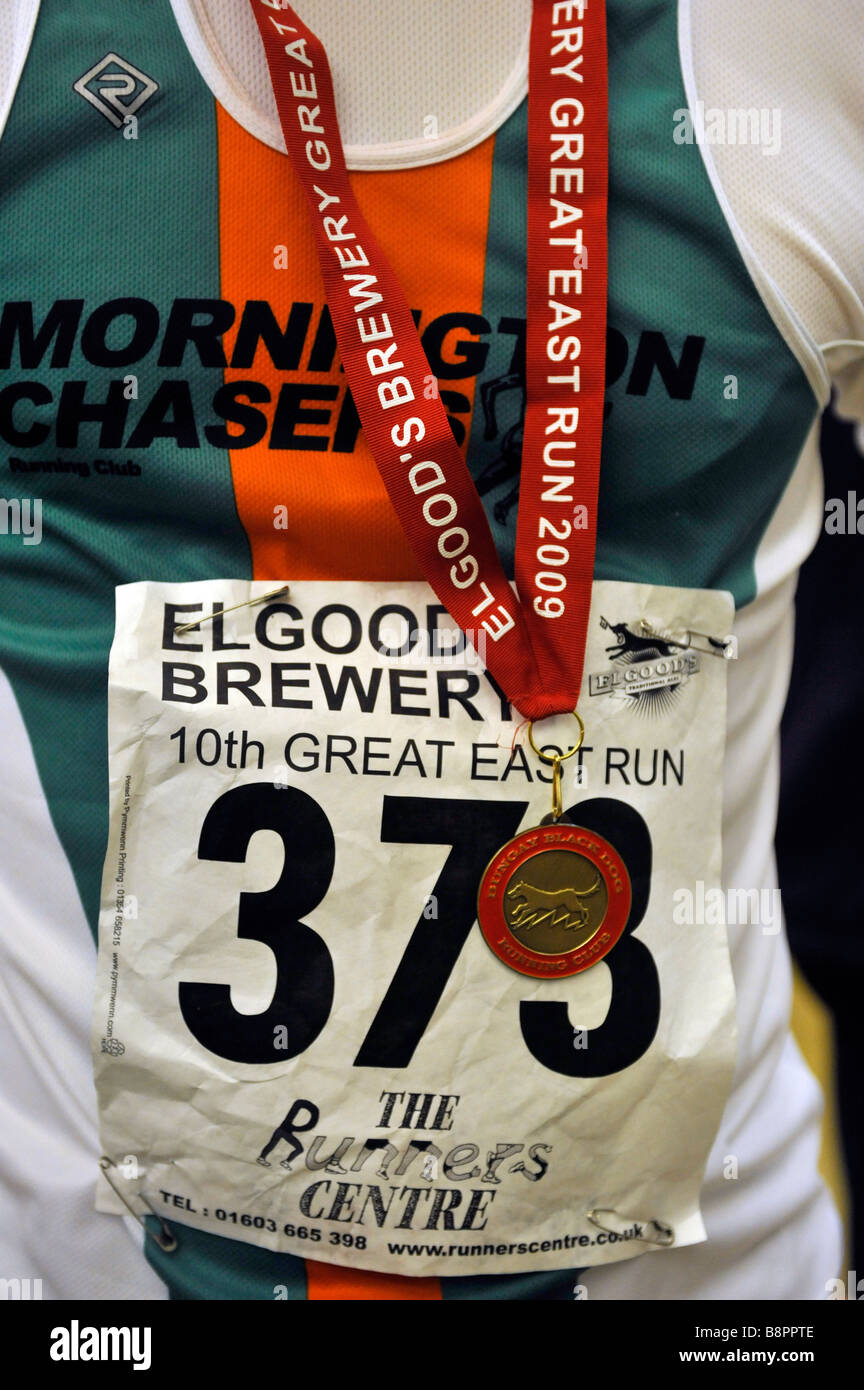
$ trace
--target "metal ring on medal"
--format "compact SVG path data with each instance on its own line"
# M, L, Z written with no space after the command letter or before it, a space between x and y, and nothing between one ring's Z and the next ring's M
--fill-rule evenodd
M533 827L514 837L497 852L485 870L478 893L478 920L488 946L503 963L520 973L537 978L552 979L578 974L598 962L615 946L626 926L631 906L631 884L625 864L611 843L590 829L563 822Z

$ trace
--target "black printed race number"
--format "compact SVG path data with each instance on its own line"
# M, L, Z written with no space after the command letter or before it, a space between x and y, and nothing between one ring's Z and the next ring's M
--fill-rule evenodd
M270 1006L257 1014L240 1013L231 1003L231 984L180 983L179 1004L186 1026L204 1048L235 1063L273 1063L273 1029L283 1025L287 1044L278 1061L299 1055L313 1043L328 1022L334 994L333 961L324 939L301 919L321 903L331 883L336 851L332 826L319 804L301 789L254 782L228 790L211 806L202 826L198 849L199 859L244 863L254 832L268 828L281 837L285 859L278 882L266 892L240 894L237 936L266 943L275 958L278 979ZM476 888L489 859L519 828L528 803L387 795L383 802L381 840L392 844L439 844L451 847L432 893L439 913L432 928L419 906L417 923L353 1063L357 1066L395 1069L408 1066L433 1015L476 918ZM650 835L642 817L624 802L596 797L568 811L573 820L612 841L625 861L631 879L633 902L624 935L604 961L612 975L612 997L605 1021L590 1033L587 1047L575 1050L566 1002L523 1000L518 1019L527 1049L545 1068L572 1077L598 1077L620 1071L636 1062L650 1046L660 1019L660 989L656 966L648 948L631 935L643 920L649 894L652 855Z

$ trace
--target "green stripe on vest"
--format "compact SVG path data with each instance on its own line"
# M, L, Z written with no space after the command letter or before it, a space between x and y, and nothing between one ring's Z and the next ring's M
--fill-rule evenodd
M112 381L114 429L122 430L124 409L135 419L165 377L186 382L194 403L209 408L215 377L188 348L182 366L157 367L155 351L137 364L123 367L121 348L149 326L145 310L126 317L90 316L112 298L145 300L163 325L176 295L219 297L218 188L214 102L187 53L167 3L48 3L42 5L30 53L0 146L0 274L10 333L9 302L30 303L37 330L57 300L85 301L67 367L49 365L56 344L62 358L62 330L39 362L21 367L17 341L0 389L29 381L52 395L52 404L16 403L12 421L22 433L41 420L53 425L42 443L0 442L0 491L5 497L42 498L42 544L25 546L18 537L0 536L0 664L8 674L29 732L53 821L71 864L89 921L95 932L107 822L106 672L113 627L114 585L142 578L175 580L251 574L248 543L236 515L228 453L200 439L198 448L180 448L176 439L157 437L150 448L113 447L111 423L84 422L76 442L57 440L52 430L61 388L67 383L70 431L76 392L86 391L85 402L104 403ZM158 83L158 91L138 109L138 139L129 139L72 87L79 78L111 52ZM11 472L11 459L88 467L90 475ZM82 338L92 357L116 351L120 364L95 365L84 357ZM95 472L95 464L124 468L131 460L141 475ZM136 376L138 400L124 400L123 378ZM60 314L72 326L74 312Z

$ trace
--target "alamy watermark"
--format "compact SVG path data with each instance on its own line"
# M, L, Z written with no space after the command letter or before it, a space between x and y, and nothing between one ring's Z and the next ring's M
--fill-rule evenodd
M673 139L676 144L721 145L750 145L759 146L763 155L776 155L781 147L781 108L730 108L706 107L702 100L694 102L689 108L678 108L673 113Z
M21 537L25 545L35 545L40 543L42 538L42 500L38 498L0 498L0 535L15 535Z
M697 880L692 887L680 887L673 891L672 921L678 925L754 925L760 927L763 935L775 935L780 931L782 916L780 888L727 888L706 887L704 880Z
M43 1296L41 1278L20 1277L0 1278L0 1301L21 1301L42 1300Z
M152 1331L150 1327L110 1326L82 1326L78 1319L73 1319L69 1326L58 1325L52 1329L49 1353L51 1361L93 1361L130 1362L134 1371L150 1369L152 1360Z
M828 1301L837 1301L841 1300L860 1301L864 1300L864 1278L859 1279L855 1270L848 1270L845 1281L839 1278L831 1278L824 1285Z
M824 505L825 514L824 523L824 532L829 535L841 534L846 535L864 534L864 495L860 499L854 490L848 490L845 498L834 497L826 499Z

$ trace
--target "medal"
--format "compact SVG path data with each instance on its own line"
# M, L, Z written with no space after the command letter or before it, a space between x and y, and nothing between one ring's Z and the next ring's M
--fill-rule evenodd
M552 811L536 826L519 832L492 857L485 871L478 892L478 920L486 942L498 959L520 973L544 980L579 974L604 957L618 941L627 923L631 902L631 884L625 864L610 842L593 831L574 823L562 815L561 763L578 752L584 738L584 724L577 713L578 741L564 753L547 754L534 743L533 726L529 724L528 739L536 755L553 766Z
M620 854L602 837L562 819L560 763L578 751L585 730L575 708L580 693L593 577L605 379L608 135L605 6L534 0L530 45L528 135L528 234L524 425L515 560L516 596L503 570L484 509L437 393L426 389L433 376L403 289L355 199L345 163L330 72L324 48L286 0L250 0L263 41L288 154L305 194L340 355L367 441L396 512L426 577L447 611L483 655L485 665L509 700L529 721L530 747L553 767L553 814L504 845L484 873L477 902L481 930L498 959L520 972L546 979L578 973L607 955L624 930L630 907L630 881ZM557 713L576 714L580 741L565 754L546 755L534 744L532 722Z

